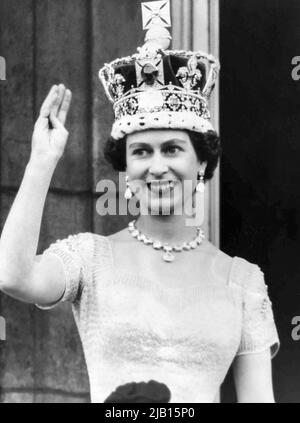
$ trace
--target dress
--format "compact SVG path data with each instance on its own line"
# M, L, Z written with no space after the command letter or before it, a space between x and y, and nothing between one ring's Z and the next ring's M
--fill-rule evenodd
M62 260L66 278L66 290L60 301L70 301L83 346L89 378L92 402L103 402L118 386L131 382L146 382L152 379L167 385L171 392L171 403L189 403L213 402L232 362L236 355L260 352L270 347L273 357L279 348L279 340L263 274L258 266L238 257L232 257L230 273L225 278L218 277L211 267L201 278L201 283L186 289L176 288L170 292L157 282L151 281L141 275L123 271L114 263L110 239L91 233L79 233L52 244L43 254L54 254ZM47 306L37 306L44 309L53 308L58 303ZM225 253L218 251L220 257Z

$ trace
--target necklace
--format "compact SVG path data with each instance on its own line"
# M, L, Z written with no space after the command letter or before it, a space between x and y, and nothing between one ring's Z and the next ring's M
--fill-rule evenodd
M202 229L198 227L197 230L197 235L192 241L188 242L184 242L180 244L170 245L167 243L162 243L161 241L153 240L149 237L139 231L135 225L136 221L134 220L128 224L128 229L132 237L137 239L138 241L142 242L146 245L152 245L153 248L157 250L163 250L164 254L162 255L162 259L167 262L173 262L175 258L174 252L190 251L191 250L197 248L198 245L200 245L205 237L204 233Z

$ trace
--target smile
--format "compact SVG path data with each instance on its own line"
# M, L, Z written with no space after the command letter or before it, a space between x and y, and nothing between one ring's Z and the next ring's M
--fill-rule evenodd
M174 181L165 181L167 180L161 181L159 181L155 180L157 181L152 181L147 183L147 186L150 191L157 194L162 194L166 192L169 192L174 189L176 182Z

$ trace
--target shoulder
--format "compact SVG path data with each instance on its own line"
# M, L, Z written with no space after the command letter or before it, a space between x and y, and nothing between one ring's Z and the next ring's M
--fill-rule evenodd
M101 269L110 268L113 264L112 244L109 237L90 232L80 232L82 233L73 234L63 239L58 241L50 246L48 250L64 257L66 260L77 264L88 270L94 269L95 265L100 267Z
M71 234L66 237L62 239L58 239L49 246L44 252L44 254L52 253L56 253L58 255L63 255L67 257L80 259L86 260L90 258L94 251L94 234L90 232L83 232L81 233Z
M84 253L91 250L93 248L94 242L94 234L90 232L82 232L80 233L72 234L65 238L66 239L61 240L61 243L65 245L68 249L75 252Z
M231 283L240 286L246 293L263 294L267 294L267 286L265 282L264 274L260 267L256 264L249 261L241 257L235 256L233 259L233 264L231 274Z
M130 241L134 241L135 240L131 237L128 238L128 230L127 227L119 231L108 236L107 239L112 242L124 242L125 240L127 243L129 238Z
M203 244L205 256L210 257L214 273L221 279L226 280L228 284L238 286L244 290L251 292L261 293L265 293L267 289L264 278L264 274L258 265L238 256L230 256L209 242L207 241Z
M229 277L233 265L234 259L234 258L224 252L210 243L209 242L208 251L211 255L212 253L213 258L214 272L218 275L223 275Z
M199 254L203 255L205 261L211 269L213 274L217 278L215 279L227 284L231 273L234 261L234 257L232 257L221 250L210 242L206 240L202 244L199 250Z

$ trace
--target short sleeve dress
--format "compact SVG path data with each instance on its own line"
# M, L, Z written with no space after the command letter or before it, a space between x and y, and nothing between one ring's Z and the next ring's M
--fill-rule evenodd
M131 382L145 382L152 380L166 384L171 392L171 403L190 403L213 402L233 360L237 355L258 353L271 347L272 358L278 352L279 340L273 316L272 306L262 272L258 266L238 257L232 257L229 275L222 277L215 272L212 265L199 279L199 284L183 289L166 290L158 281L151 281L145 276L120 269L114 261L111 244L107 237L89 233L80 233L51 244L44 254L54 254L61 260L65 273L66 289L59 302L45 306L36 305L44 309L54 308L61 301L70 301L85 355L90 385L91 401L102 403L118 386ZM217 258L221 259L223 254L220 250Z

